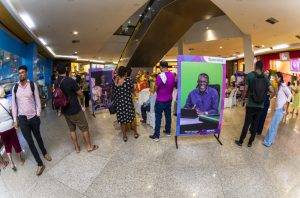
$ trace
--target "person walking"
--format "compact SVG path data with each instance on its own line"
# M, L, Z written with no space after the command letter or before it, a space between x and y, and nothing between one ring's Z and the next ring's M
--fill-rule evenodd
M16 130L13 125L13 118L11 112L11 105L8 99L5 98L5 92L4 88L0 85L0 136L4 144L6 153L9 159L9 162L11 165L12 170L16 171L17 169L15 164L12 158L12 148L14 148L22 163L22 165L25 161L21 147L18 138L16 131Z
M45 168L45 166L42 161L33 140L32 135L34 136L42 153L42 154L47 161L51 161L52 159L45 148L43 140L41 136L40 129L40 124L41 104L38 89L36 84L31 81L27 80L27 67L24 65L18 68L19 78L19 82L15 84L12 90L12 112L14 123L15 129L19 126L26 141L37 163L38 167L36 173L37 176L41 175Z
M246 106L246 110L245 119L241 134L239 140L235 140L235 142L238 146L242 146L243 142L246 137L250 125L254 126L253 127L250 131L251 132L251 136L248 143L248 147L251 147L256 135L257 131L257 127L260 114L262 112L264 105L264 98L268 90L273 94L273 89L269 81L264 75L262 71L263 67L263 65L262 61L257 61L255 65L255 71L251 72L247 74L245 90L243 94L244 99L247 92L248 96L248 100Z
M87 151L91 152L98 149L100 147L97 145L92 145L90 135L88 123L86 119L85 115L80 104L79 103L78 96L82 97L83 95L82 91L75 80L67 76L66 72L66 67L63 65L58 65L57 69L59 76L55 83L55 89L60 88L68 100L67 105L61 108L61 111L64 116L70 131L70 136L73 144L77 153L81 152L77 137L76 130L76 126L80 129L83 135L83 138L85 142Z
M293 109L291 113L292 113L293 116L294 113L296 109L296 115L298 116L300 105L300 81L299 79L296 83L295 87L291 90L294 92L294 96L291 107L293 108L291 109Z
M276 75L276 79L278 82L279 88L278 86L278 91L276 99L276 109L271 121L269 128L264 140L263 145L267 147L269 147L274 143L278 129L280 123L284 116L287 112L288 111L287 106L288 102L292 99L292 94L288 86L284 83L283 76L281 72L277 72Z
M175 85L175 77L173 73L168 70L168 62L162 61L161 60L160 65L162 73L159 74L156 79L156 90L157 96L155 106L155 125L154 134L149 136L149 137L155 141L159 141L160 135L161 122L162 118L162 114L164 111L166 120L165 131L164 131L168 137L169 136L171 135L171 120L172 96Z
M135 118L135 111L133 101L133 97L134 85L132 80L129 76L127 67L121 66L117 69L117 77L115 78L113 90L113 96L114 106L116 110L118 123L122 124L121 125L121 130L123 134L123 142L127 142L128 139L127 134L128 130L131 129L134 131L134 138L136 139L140 136L137 132L137 130Z

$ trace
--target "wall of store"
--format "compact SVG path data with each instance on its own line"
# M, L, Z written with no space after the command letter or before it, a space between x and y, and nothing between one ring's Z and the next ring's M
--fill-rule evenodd
M2 28L0 28L0 49L4 50L12 54L19 56L21 59L21 63L22 65L26 65L28 68L28 77L30 80L34 80L34 67L37 61L38 54L37 51L37 46L34 42L32 43L26 44L6 30ZM50 59L46 59L45 76L45 81L49 82L48 81L48 79L51 79L52 67L52 62Z

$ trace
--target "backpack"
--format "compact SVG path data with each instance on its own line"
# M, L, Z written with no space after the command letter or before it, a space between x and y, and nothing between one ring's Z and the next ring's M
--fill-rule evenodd
M253 80L252 85L252 91L251 95L254 102L257 103L262 103L264 102L264 98L267 92L268 88L267 82L265 77L262 73L262 75L258 75L255 71L254 73L255 77Z
M16 83L13 89L14 94L15 98L15 102L17 106L17 98L16 94L18 89L19 83ZM30 81L30 86L33 96L35 102L36 102L35 99L35 95L34 94L35 90L35 86L33 81Z
M53 93L53 105L55 109L58 109L63 108L67 106L69 102L68 99L62 90L60 86L61 86L61 84L65 78L63 78L60 83L56 87Z

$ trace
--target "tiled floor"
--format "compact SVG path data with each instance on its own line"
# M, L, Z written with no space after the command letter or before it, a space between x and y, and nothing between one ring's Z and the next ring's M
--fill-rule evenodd
M275 144L270 148L266 148L261 144L263 136L257 138L252 148L243 147L239 148L233 144L234 139L239 136L244 118L244 110L241 106L233 109L225 109L225 118L221 138L224 145L220 146L213 137L207 137L179 138L179 150L175 149L174 138L162 137L161 141L157 143L150 140L148 136L152 131L150 127L143 125L138 126L141 137L135 140L131 134L127 143L122 142L120 131L115 129L113 124L114 118L107 113L99 113L96 118L88 115L92 135L94 140L101 148L95 152L87 154L81 141L83 151L79 154L75 153L69 139L67 127L63 118L58 118L53 111L47 109L42 116L42 131L46 146L54 159L51 163L46 162L46 170L42 176L36 177L34 173L36 168L34 160L21 136L20 138L27 155L27 160L24 166L19 165L16 173L9 169L2 171L0 177L0 197L41 198L56 197L84 198L103 197L181 197L248 197L264 197L268 198L278 197L295 198L300 196L300 118L288 116L286 123L281 126ZM269 113L266 126L268 126L272 112Z

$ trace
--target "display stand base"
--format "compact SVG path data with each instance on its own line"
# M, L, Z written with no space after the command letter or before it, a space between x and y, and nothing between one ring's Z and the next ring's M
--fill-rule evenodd
M220 145L223 145L220 139L220 134L216 135L215 133L214 136ZM178 148L178 136L175 136L175 144L177 150Z

